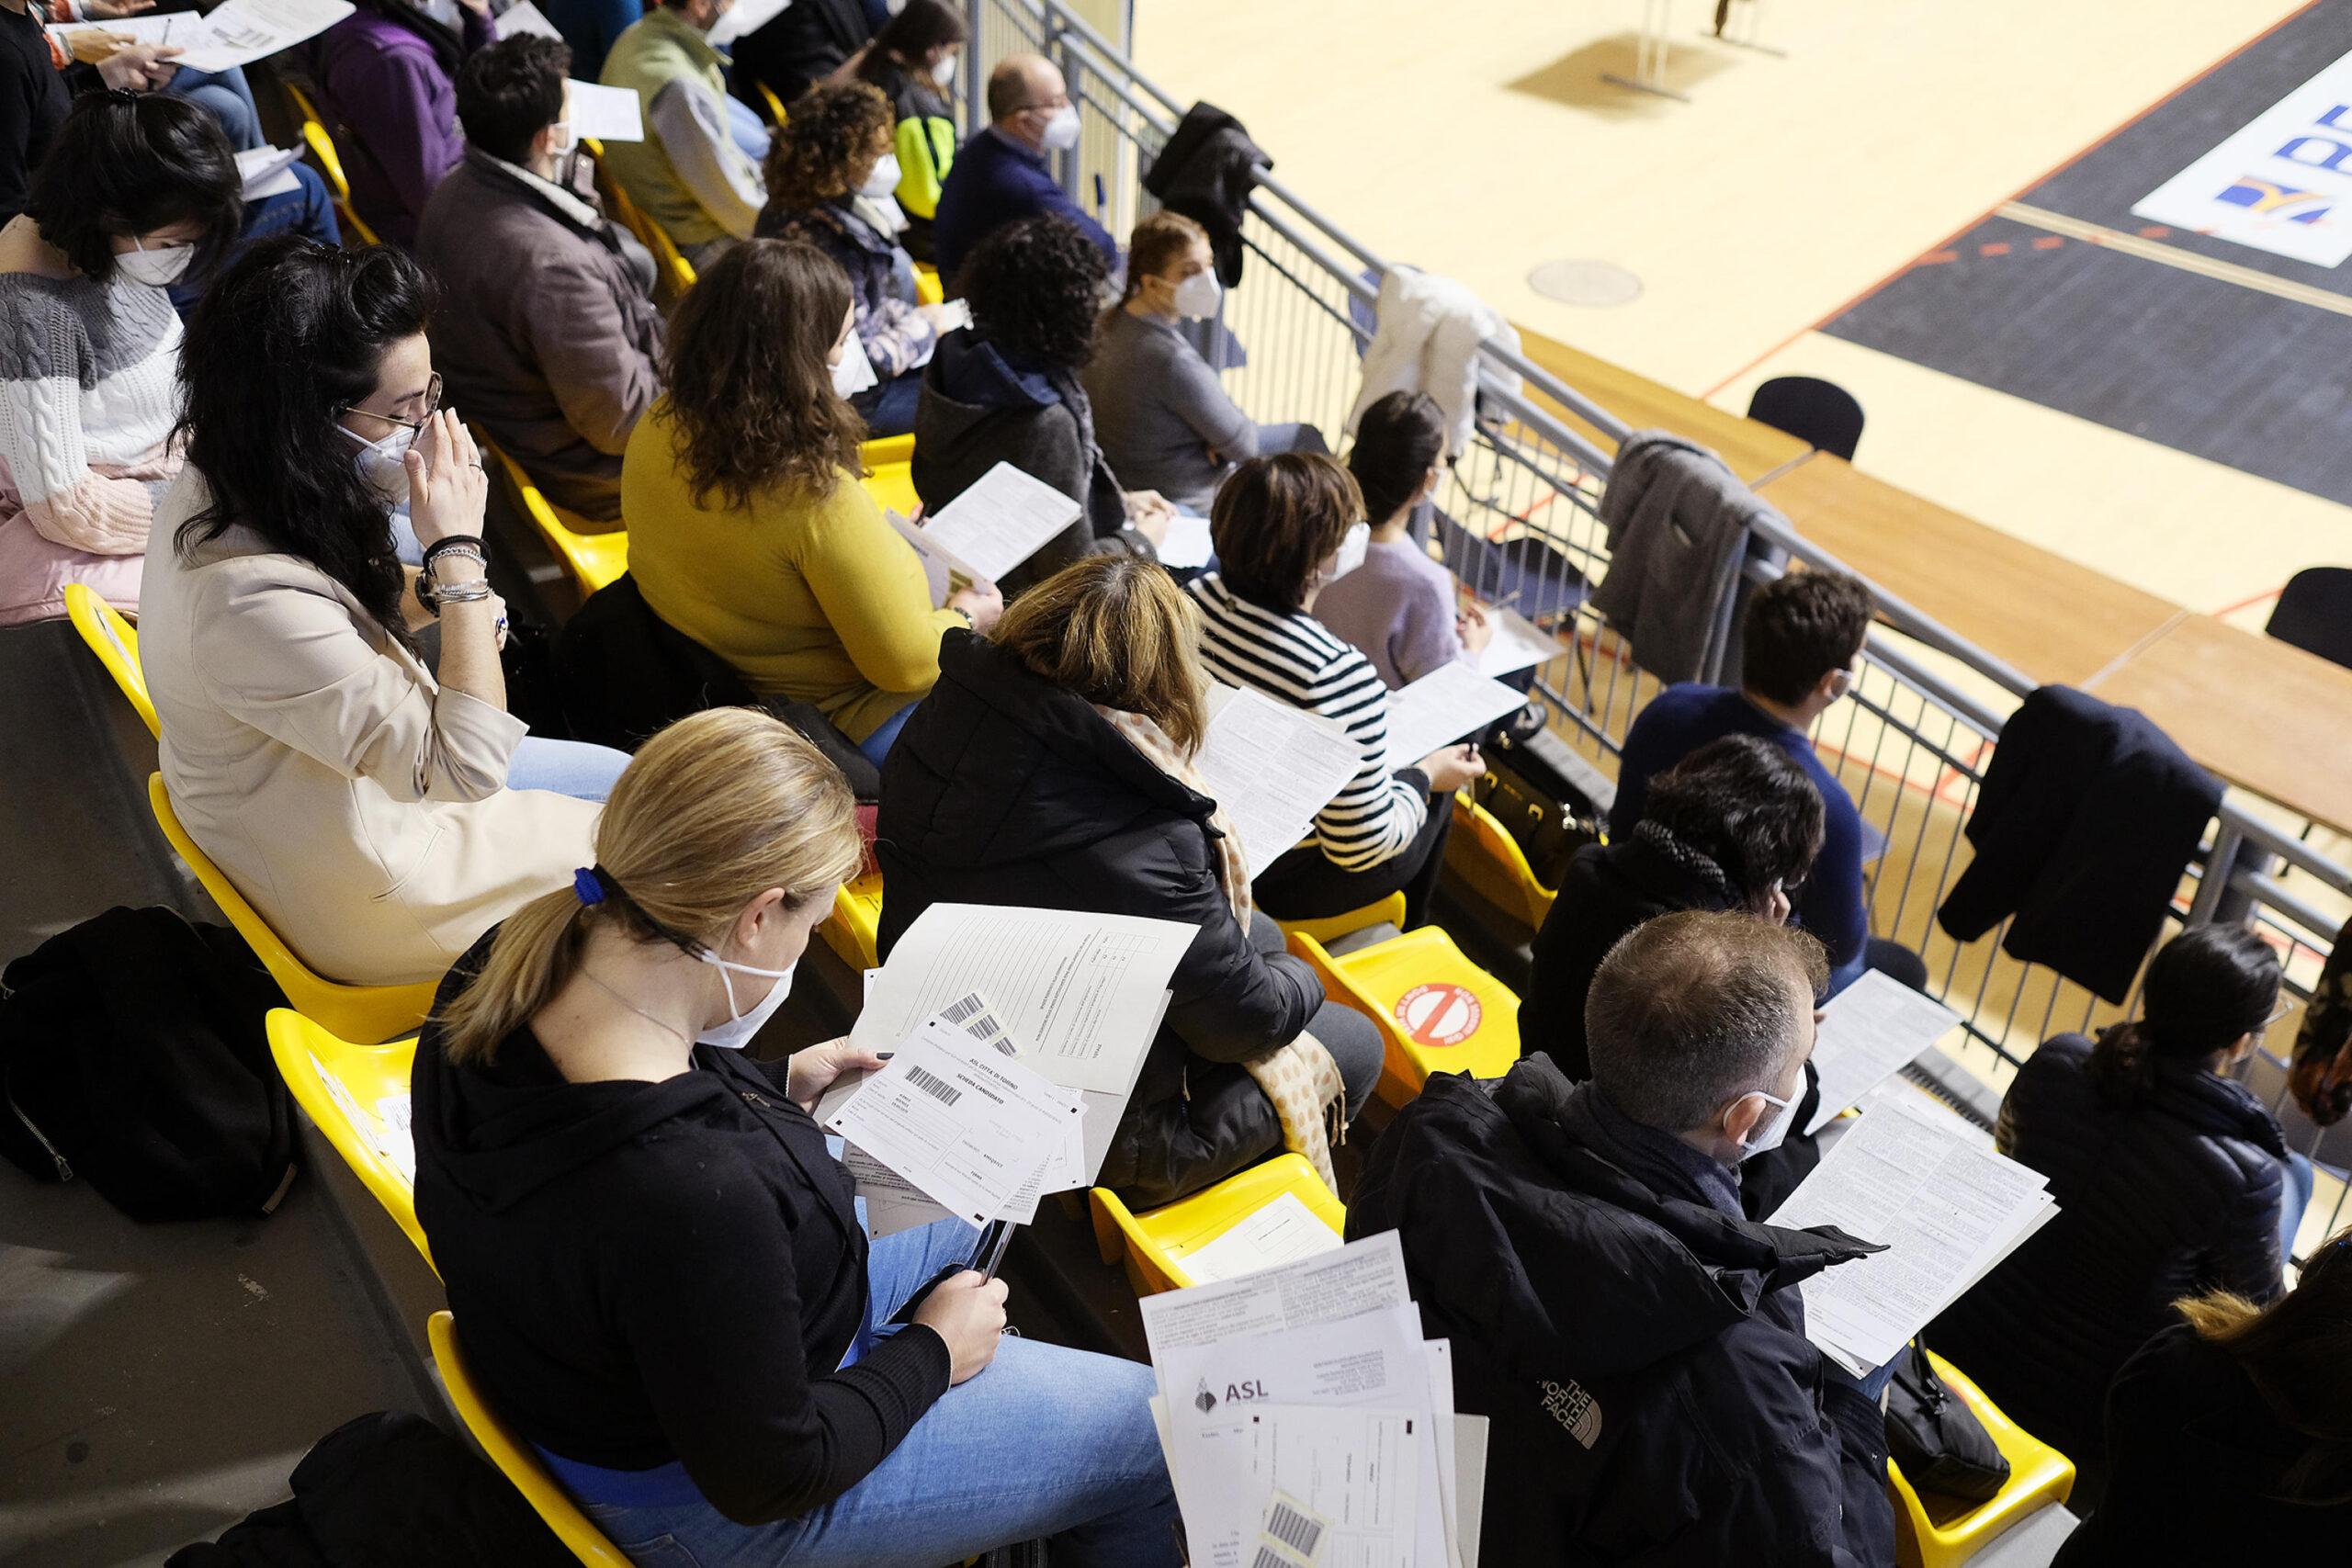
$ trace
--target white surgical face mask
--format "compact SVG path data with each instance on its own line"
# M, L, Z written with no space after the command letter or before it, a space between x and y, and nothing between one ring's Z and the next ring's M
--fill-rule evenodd
M185 244L150 249L134 236L135 251L117 254L116 265L122 274L132 281L155 288L166 288L177 282L185 276L192 259L194 247Z
M956 77L957 66L957 57L952 54L944 57L932 65L930 73L935 83L942 87L951 85Z
M1751 1129L1742 1146L1741 1158L1743 1162L1777 1147L1783 1142L1793 1116L1794 1101L1754 1090L1758 1097L1778 1109Z
M576 149L578 138L569 121L558 121L551 124L548 150L549 156L560 159L569 155Z
M706 949L695 953L700 960L719 969L728 998L731 1020L704 1032L697 1037L698 1043L728 1049L741 1049L747 1046L789 996L795 965L781 971L773 971L724 960ZM732 977L736 974L767 977L775 981L765 997L745 1012L741 1006Z
M1214 317L1217 312L1222 296L1221 285L1212 270L1204 270L1180 280L1173 291L1173 304L1178 314L1185 319L1203 320Z
M1043 147L1048 151L1065 151L1075 146L1080 140L1080 116L1074 106L1065 105L1054 111L1042 132Z
M858 189L860 195L877 198L889 196L897 189L902 177L900 165L894 153L885 153Z
M847 400L876 385L877 380L859 337L853 333L844 347L840 361L831 367L831 379L836 394Z
M410 482L404 461L417 433L405 425L395 426L390 434L373 443L345 426L337 425L344 434L360 447L354 461L361 476L388 503L395 507L405 503L410 494Z

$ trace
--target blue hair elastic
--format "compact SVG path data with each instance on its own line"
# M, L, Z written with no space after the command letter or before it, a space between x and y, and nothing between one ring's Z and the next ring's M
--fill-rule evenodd
M592 907L605 902L606 892L594 867L582 867L575 870L572 885L576 897L582 905Z

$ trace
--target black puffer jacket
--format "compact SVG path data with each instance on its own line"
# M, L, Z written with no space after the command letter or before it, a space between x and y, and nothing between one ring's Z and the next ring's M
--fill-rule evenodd
M1214 803L1161 772L1083 700L1033 675L1010 654L960 629L943 638L940 680L894 744L886 763L876 847L887 887L878 937L883 954L933 901L1081 909L1180 921L1200 929L1170 982L1174 998L1098 1179L1145 1204L1159 1204L1207 1185L1250 1163L1282 1142L1274 1109L1238 1063L1295 1039L1325 998L1318 981L1299 959L1259 953L1228 906L1207 820Z
M1491 1418L1481 1559L1498 1564L1891 1564L1894 1557L1883 1420L1875 1405L1806 1340L1798 1280L1875 1249L1829 1230L1791 1231L1731 1218L1697 1194L1656 1191L1605 1152L1588 1084L1572 1086L1546 1057L1534 1056L1487 1086L1462 1076L1436 1076L1375 1146L1347 1217L1351 1238L1396 1228L1427 1334L1452 1339L1457 1408Z
M1935 1322L1928 1342L1968 1374L2013 1420L2082 1463L2096 1467L2103 1450L2102 1409L2109 1385L2124 1360L2175 1317L2170 1302L2218 1287L2266 1303L2282 1292L2278 1234L2284 1144L2278 1123L2244 1087L2203 1070L2158 1061L2149 1097L2136 1106L2116 1107L2102 1099L2087 1070L2092 1043L2080 1034L2063 1034L2041 1045L2020 1070L2002 1106L1996 1137L2002 1152L2048 1176L2057 1216Z

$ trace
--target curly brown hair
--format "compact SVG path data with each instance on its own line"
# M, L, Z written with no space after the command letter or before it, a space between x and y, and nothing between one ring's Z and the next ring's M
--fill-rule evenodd
M838 265L812 245L755 238L734 247L704 273L681 303L668 334L663 367L675 459L692 484L697 507L716 490L729 507L743 508L761 491L798 485L819 499L831 495L843 469L857 475L865 423L834 390L828 358L853 304L852 285ZM861 352L854 339L845 352Z
M805 210L854 193L864 175L892 145L896 117L881 90L867 82L854 81L812 88L791 105L787 122L775 131L763 171L770 201L786 210Z

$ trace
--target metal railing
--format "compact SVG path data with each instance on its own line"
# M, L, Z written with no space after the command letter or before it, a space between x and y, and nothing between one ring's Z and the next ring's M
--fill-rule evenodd
M1881 842L1867 869L1872 931L1923 953L1934 990L1962 1017L1968 1042L1952 1055L1994 1092L2040 1041L2060 1031L2089 1031L2130 1014L2052 971L2002 952L2007 923L1970 943L1956 943L1934 925L1933 916L1965 862L1963 830L2007 717L2034 682L1874 584L1878 614L1851 696L1818 721L1814 739ZM1555 637L1561 651L1534 673L1557 733L1608 773L1631 719L1659 688L1589 604L1610 559L1598 509L1611 458L1586 431L1614 443L1631 433L1627 424L1508 345L1490 341L1481 349L1479 415L1473 441L1453 464L1428 521L1446 563L1481 600L1508 605ZM1243 277L1228 292L1211 346L1235 400L1261 422L1311 421L1338 445L1355 398L1380 287L1392 266L1271 176L1259 184L1242 226ZM1187 106L1137 72L1118 48L1056 0L968 0L972 34L967 132L985 123L981 86L993 63L1017 49L1043 53L1061 66L1082 119L1080 145L1057 157L1057 176L1072 199L1120 237L1153 206L1140 181ZM2233 791L2178 891L2172 923L2248 920L2279 950L2292 993L2305 998L2352 900L2352 873L2301 840L2279 814ZM1740 592L1713 632L1705 671L1722 671L1746 591L1790 568L1846 571L1843 564L1775 519L1753 530ZM2282 1057L2292 1017L2249 1077L2287 1122L2290 1138L2337 1168L2352 1165L2352 1125L2323 1138L2287 1100ZM2343 1221L2348 1190L2339 1178L2314 1205L2304 1235L2330 1235Z

